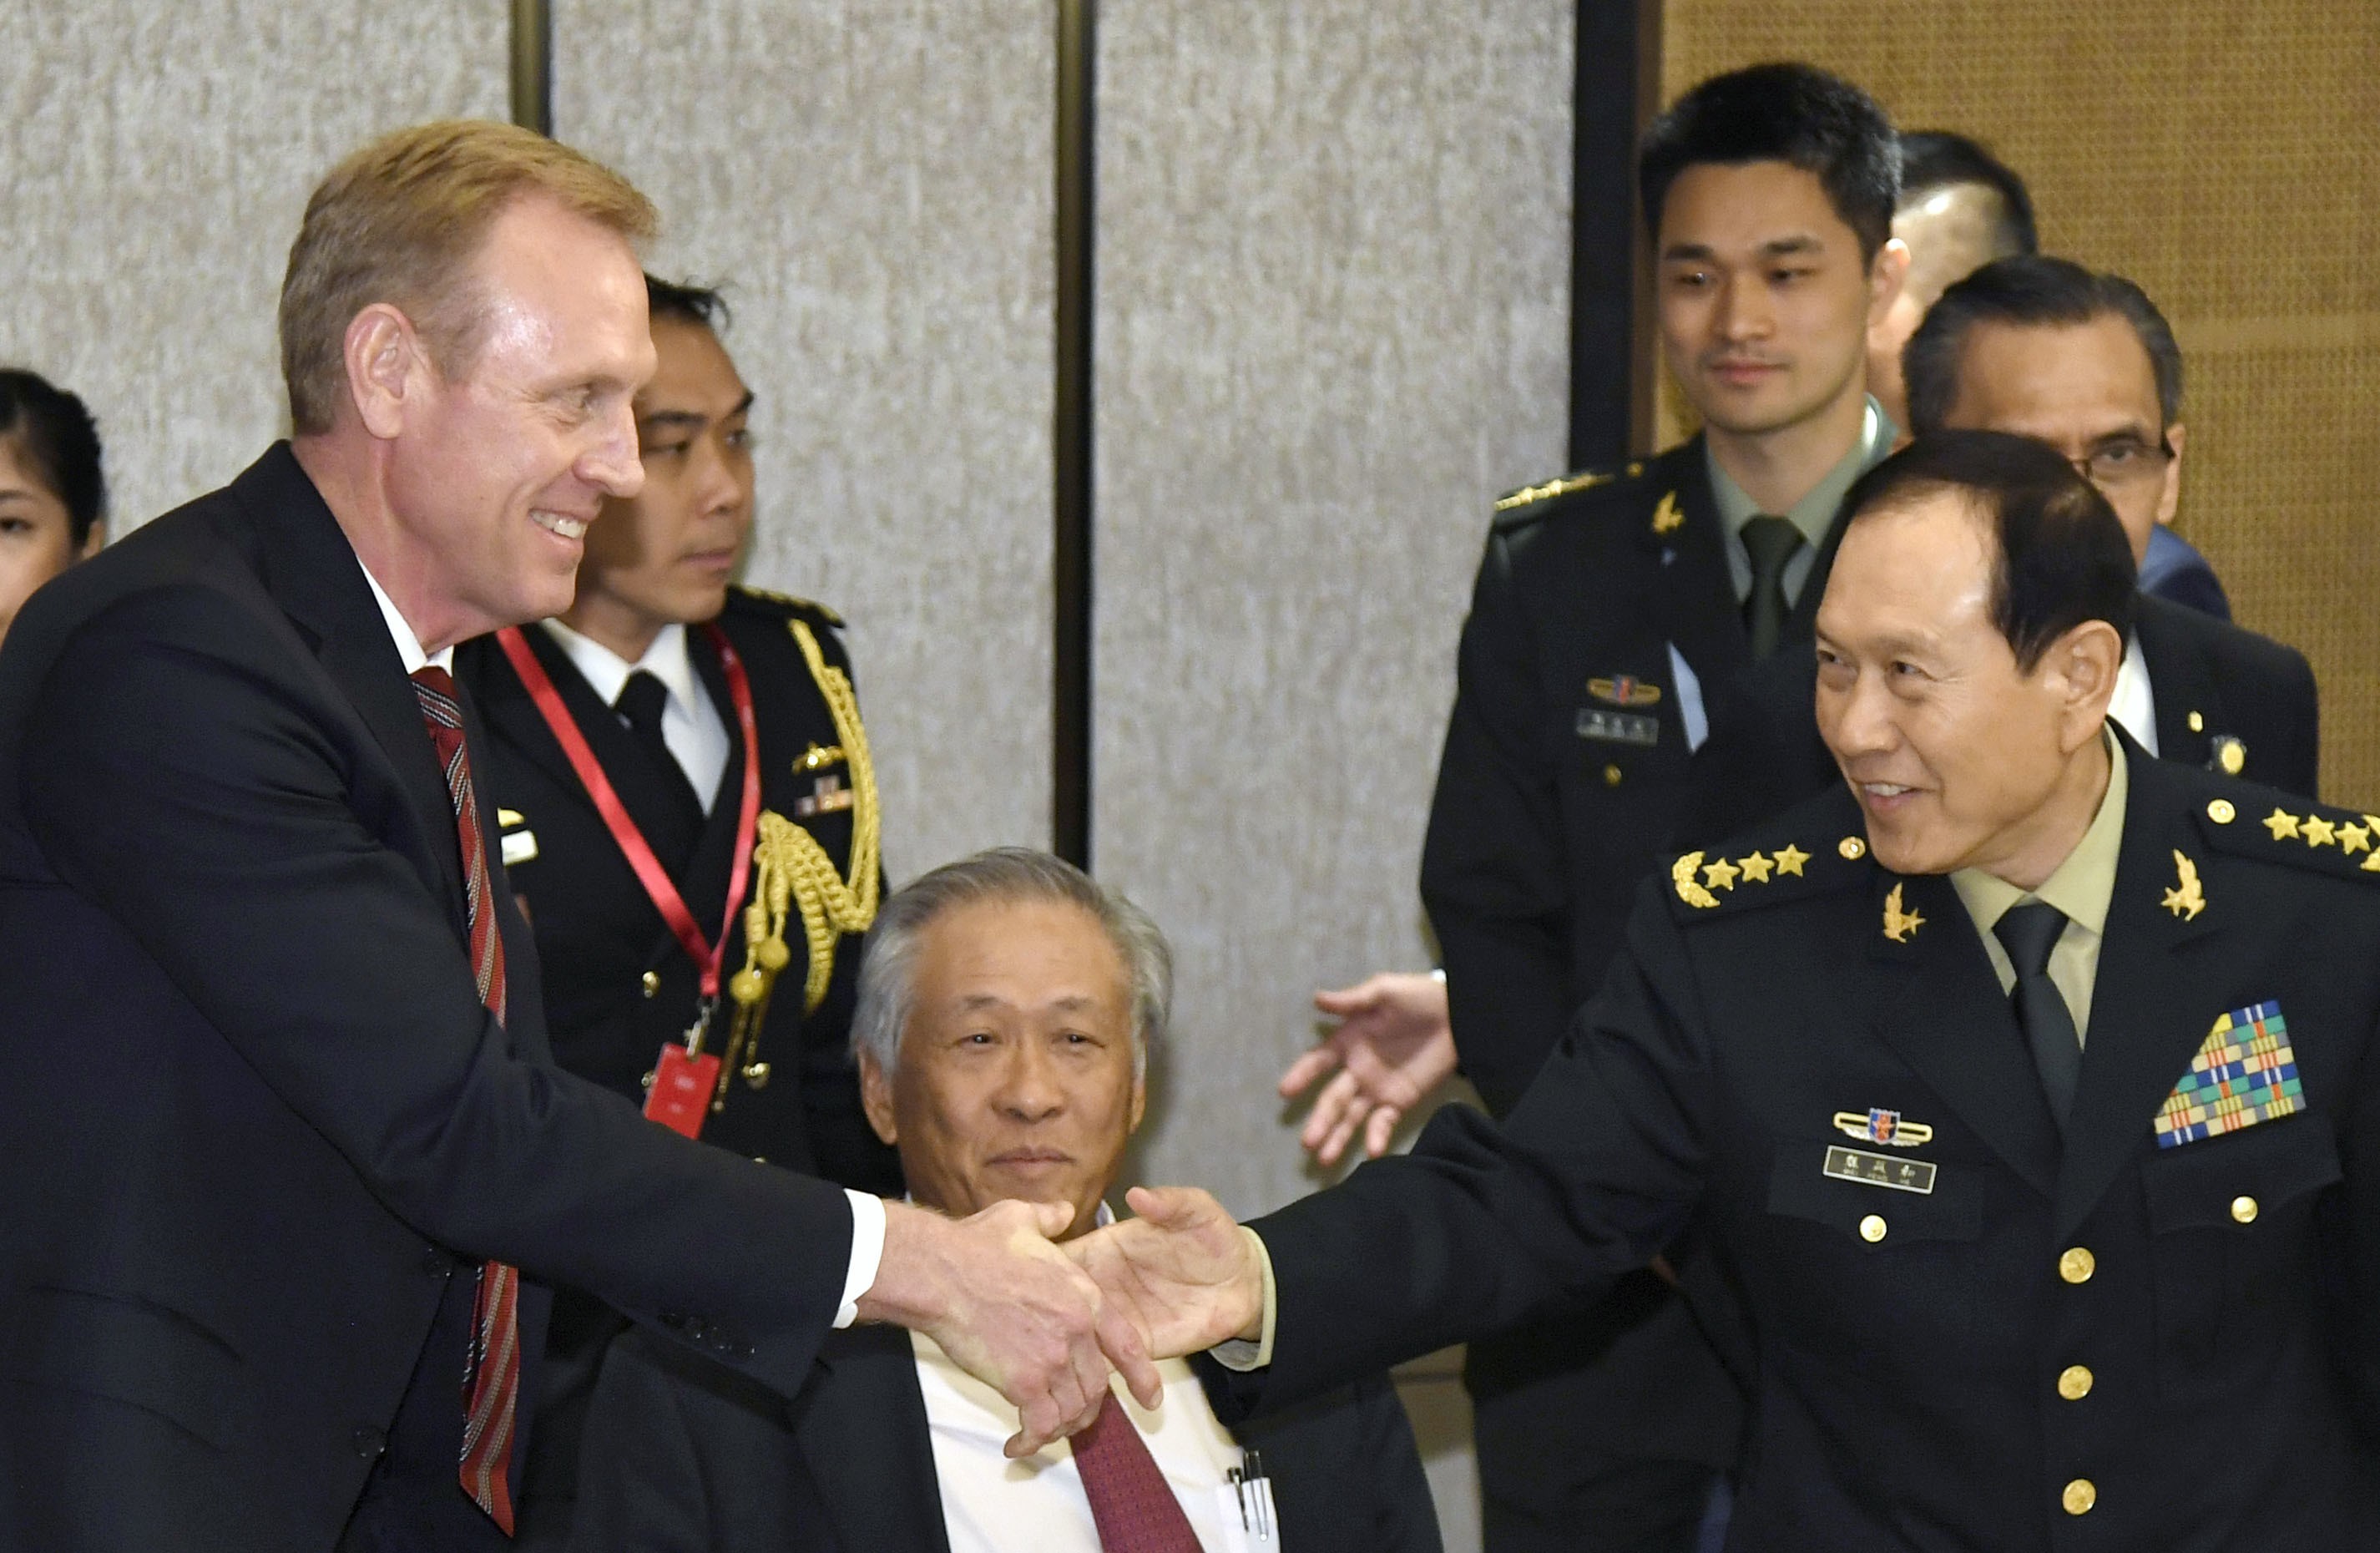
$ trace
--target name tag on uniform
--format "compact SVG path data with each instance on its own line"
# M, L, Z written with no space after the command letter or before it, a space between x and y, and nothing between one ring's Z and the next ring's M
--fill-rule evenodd
M1581 738L1650 747L1658 743L1659 721L1652 716L1592 708L1581 708L1576 713L1575 733Z
M536 859L539 855L538 842L533 831L522 830L504 832L501 838L501 855L503 865L509 867Z
M1922 1195L1931 1195L1935 1186L1937 1167L1929 1162L1888 1157L1832 1145L1827 1150L1823 1172L1830 1178Z

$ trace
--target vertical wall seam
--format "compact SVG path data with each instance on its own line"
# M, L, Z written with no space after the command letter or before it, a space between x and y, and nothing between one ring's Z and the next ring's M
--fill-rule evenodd
M1059 0L1055 138L1055 258L1053 440L1053 552L1052 850L1087 870L1091 865L1093 566L1093 370L1096 0Z

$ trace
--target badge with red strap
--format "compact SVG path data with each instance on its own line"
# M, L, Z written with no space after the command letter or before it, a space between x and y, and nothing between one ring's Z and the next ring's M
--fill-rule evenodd
M710 1023L718 1006L728 934L747 886L760 801L760 780L756 713L749 681L738 654L714 622L700 627L719 655L743 739L743 778L731 875L717 941L707 940L682 895L626 809L540 662L516 626L501 629L495 637L655 907L698 971L699 1000L695 1019L679 1043L663 1044L643 1114L691 1138L698 1137L721 1058L702 1051Z

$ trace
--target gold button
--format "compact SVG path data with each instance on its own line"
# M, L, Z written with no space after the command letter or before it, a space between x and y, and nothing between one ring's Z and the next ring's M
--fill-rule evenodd
M2228 799L2216 798L2209 802L2206 811L2210 819L2218 824L2230 824L2236 817L2236 807Z
M2087 1248L2074 1247L2063 1252L2058 1263L2060 1279L2070 1284L2078 1285L2088 1281L2095 1273L2095 1257Z
M2193 733L2203 732L2204 724L2202 713L2196 710L2192 710L2187 716L2187 725L2190 731Z
M2239 776L2244 770L2245 757L2244 746L2237 740L2228 740L2222 744L2218 753L2218 763L2225 774Z
M1864 1240L1872 1244L1880 1242L1887 1236L1888 1229L1885 1219L1879 1216L1871 1214L1862 1219L1859 1227L1859 1233Z
M1866 845L1863 839L1856 836L1847 836L1839 843L1839 855L1846 860L1857 860L1865 855Z
M641 983L643 996L648 999L655 997L660 989L661 979L656 972L649 970L642 975Z
M2058 1393L2065 1400L2078 1401L2088 1395L2095 1382L2093 1372L2085 1365L2070 1365L2059 1374L2057 1383Z
M2244 1195L2234 1198L2230 1206L2230 1214L2235 1222L2244 1225L2252 1223L2258 1216L2260 1210L2258 1202L2253 1196Z
M1603 779L1609 786L1617 786L1621 783L1623 777L1622 770L1615 764L1608 764L1603 770Z
M2078 1478L2067 1484L2061 1495L2061 1504L2066 1512L2072 1516L2080 1516L2088 1512L2095 1507L2096 1500L2096 1487L2089 1479Z

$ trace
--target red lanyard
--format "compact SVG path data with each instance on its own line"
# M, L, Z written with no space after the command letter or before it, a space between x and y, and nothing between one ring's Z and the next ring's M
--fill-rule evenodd
M676 887L627 812L583 734L518 627L504 627L496 633L497 639L650 897L700 974L700 993L707 1006L717 1001L728 936L747 884L760 801L759 756L754 704L747 677L737 653L714 622L700 627L719 654L743 738L743 781L732 870L718 942L708 943Z

